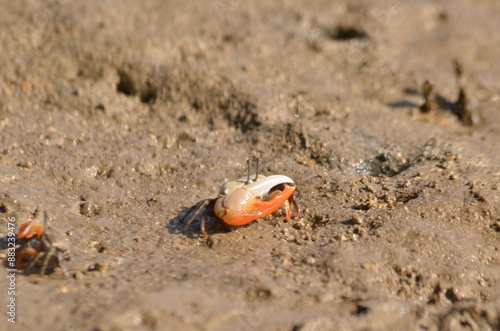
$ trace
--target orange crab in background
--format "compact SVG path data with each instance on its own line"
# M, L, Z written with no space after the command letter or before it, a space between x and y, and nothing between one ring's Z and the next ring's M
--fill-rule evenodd
M34 267L38 265L40 275L46 274L49 266L59 266L65 275L69 277L69 273L66 267L66 261L69 260L68 254L68 249L60 234L54 229L47 227L49 217L45 211L43 213L43 225L42 222L42 214L38 208L34 212L32 219L22 224L17 235L17 239L20 245L17 249L16 269L24 271L27 275Z
M216 218L229 226L237 226L247 224L257 219L268 215L275 211L281 207L285 209L286 221L290 220L291 216L291 202L298 213L299 207L293 196L294 192L299 192L293 180L287 176L281 175L276 175L266 176L259 174L260 170L260 160L256 159L256 173L255 177L251 178L251 161L247 160L248 172L247 176L224 183L220 188L218 197L213 199L206 199L202 200L188 210L182 219L182 222L186 222L184 229L185 232L192 222L201 214L201 222L200 229L203 237L208 237L205 228L208 213L213 214Z

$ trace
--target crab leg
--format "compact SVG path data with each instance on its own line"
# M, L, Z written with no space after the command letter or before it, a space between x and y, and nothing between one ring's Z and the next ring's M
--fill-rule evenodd
M206 214L206 210L204 211L204 210L208 205L214 201L214 199L206 199L199 202L195 205L189 209L185 216L186 217L191 214L190 218L188 219L184 228L183 231L187 231L190 225L197 217L203 210L204 212L203 217L204 219ZM205 233L204 237L206 234L204 231L204 227L205 225L202 219L202 233Z
M25 273L29 274L31 270L42 258L46 256L46 253L44 252L38 252L38 253L34 259L33 259L25 270ZM43 266L39 271L41 275L45 272L44 271Z
M288 200L288 201L292 202L291 203L294 207L297 214L299 214L300 210L300 208L293 195L291 195ZM298 192L297 188L295 191L296 192ZM300 195L300 192L299 193Z
M66 265L66 262L62 253L58 252L57 257L59 262L59 266L64 274L65 276L69 277L70 275L70 274Z
M289 200L286 200L283 205L285 210L285 220L288 221L291 219L291 209Z
M55 250L54 246L53 248L52 246L47 253L41 253L38 255L43 254L45 254L46 258L43 260L42 265L39 271L40 275L46 274L45 273L45 272L51 259L52 259L52 255L54 254ZM37 257L38 259L38 256Z
M200 229L201 233L203 238L208 238L208 236L205 229L206 227L206 223L208 210L206 209L205 209L202 215Z

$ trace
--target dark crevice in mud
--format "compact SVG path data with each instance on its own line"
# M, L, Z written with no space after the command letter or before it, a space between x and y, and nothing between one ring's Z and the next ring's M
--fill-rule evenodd
M353 313L353 315L364 315L368 313L369 312L369 308L360 304L358 304L356 305L356 309Z
M118 85L117 83L116 90L119 92L129 96L135 95L137 93L136 88L134 82L130 76L125 72L118 70L119 80Z
M396 202L400 202L404 204L408 203L408 202L418 198L420 195L420 191L406 192L400 192L396 193Z
M11 195L7 193L2 193L4 194L0 194L0 213L4 214L7 213L11 213L15 212L19 210L19 203L14 200L11 196Z
M309 147L307 134L305 134L303 130L295 128L292 124L287 124L286 127L287 132L286 134L287 140L294 143L294 146L298 146L302 149L306 149Z
M226 121L235 127L243 132L259 127L261 123L258 119L257 112L257 108L256 104L246 99L246 97L233 92L229 98L221 98L219 106L219 109L223 111L224 117Z
M350 26L339 25L334 28L329 28L323 29L328 37L334 40L345 41L356 39L368 39L369 37L367 33L361 29L356 27Z
M141 91L140 98L141 102L147 104L153 103L157 100L158 96L158 92L157 89L149 84L147 84L147 86Z

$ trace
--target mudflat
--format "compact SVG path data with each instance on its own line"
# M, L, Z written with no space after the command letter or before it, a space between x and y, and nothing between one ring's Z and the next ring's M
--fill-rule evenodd
M59 231L69 250L68 277L57 266L41 277L36 270L15 273L15 329L38 330L500 330L500 46L500 2L491 0L395 1L241 1L237 0L191 1L0 1L0 36L0 257L6 262L10 218L19 227L38 206L50 216L49 226ZM182 217L199 200L216 197L223 182L246 176L246 160L260 157L263 175L280 174L293 178L301 193L297 198L302 211L287 223L280 211L228 232L211 215L207 221L208 239L200 236L199 219L183 233ZM8 314L10 278L0 277L1 330L12 330Z

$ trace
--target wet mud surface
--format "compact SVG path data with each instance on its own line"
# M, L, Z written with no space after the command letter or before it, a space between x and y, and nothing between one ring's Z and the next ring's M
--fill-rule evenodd
M251 1L211 1L201 5L196 1L149 1L140 3L129 1L3 1L0 16L0 211L1 258L7 260L8 219L14 217L18 228L37 207L44 209L70 249L69 278L57 267L49 275L16 274L16 330L404 330L500 330L500 117L498 100L500 91L500 5L494 1ZM246 159L261 158L263 175L282 174L293 178L300 189L301 214L287 223L279 212L227 233L209 218L209 239L200 238L198 222L183 233L182 216L199 200L216 197L221 183L246 175ZM0 303L6 310L8 281L2 276ZM1 329L12 326L2 312Z

